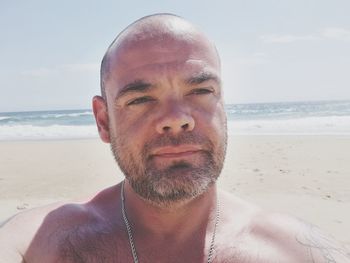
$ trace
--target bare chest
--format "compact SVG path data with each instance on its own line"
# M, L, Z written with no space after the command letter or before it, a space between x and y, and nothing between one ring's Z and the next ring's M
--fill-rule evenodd
M71 240L61 245L56 262L73 263L95 263L99 262L110 263L120 262L127 263L134 263L130 246L126 238L105 238L101 239L87 240ZM277 250L267 247L253 248L248 246L243 249L240 245L227 243L216 246L213 263L245 263L296 262L289 259L289 256ZM140 263L178 263L182 262L201 263L207 262L207 257L206 250L199 248L194 244L188 247L188 251L183 251L178 253L176 249L172 249L173 243L165 244L158 249L149 250L138 247L138 255ZM199 253L192 253L196 251Z
M43 255L45 252L50 254L44 262L81 263L79 262L90 263L100 262L109 263L119 262L128 263L134 263L132 256L129 240L125 229L113 229L105 227L97 228L89 228L79 227L62 233L50 238L47 243L48 247L44 251L40 251L39 255ZM259 242L254 239L248 238L232 239L228 238L220 239L220 234L215 246L213 263L240 263L296 262L289 259L289 255L284 250L265 242ZM207 258L208 248L204 244L203 240L197 239L182 245L181 247L171 242L159 243L155 245L150 241L136 244L136 248L140 263L157 263L165 262L170 263L187 262L200 263L207 262ZM29 263L43 262L39 260L26 261Z

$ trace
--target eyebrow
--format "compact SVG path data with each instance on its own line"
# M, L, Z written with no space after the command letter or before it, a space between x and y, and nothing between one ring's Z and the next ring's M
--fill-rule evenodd
M150 90L154 86L150 83L146 82L142 80L135 80L135 81L128 84L123 87L119 92L116 98L117 99L125 95L130 93L145 92Z
M201 73L192 76L185 80L185 83L188 84L193 85L197 85L207 81L211 80L215 82L219 85L221 84L221 80L220 79L216 74L209 72L199 72Z

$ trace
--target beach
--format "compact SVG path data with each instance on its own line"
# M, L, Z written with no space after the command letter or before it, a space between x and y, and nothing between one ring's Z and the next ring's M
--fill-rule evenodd
M230 135L225 165L218 183L219 187L266 209L291 214L316 225L350 247L350 176L350 135ZM104 188L115 184L124 179L113 158L108 145L103 143L98 139L94 139L0 141L0 222L13 214L41 205L64 200L74 200L95 193Z

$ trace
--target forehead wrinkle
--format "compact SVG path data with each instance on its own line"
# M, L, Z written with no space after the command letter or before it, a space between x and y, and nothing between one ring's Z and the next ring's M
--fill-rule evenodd
M152 73L152 72L156 72L160 74L164 74L168 71L174 69L178 69L182 61L178 61L174 60L173 61L163 62L162 61L150 63L146 62L144 63L137 63L139 64L131 68L131 66L124 63L123 67L129 72L130 75L131 71L133 74L138 75L139 71L146 72L148 71Z
M220 81L220 73L209 63L204 60L200 59L189 58L185 61L174 57L174 59L169 61L162 61L160 60L164 58L159 57L160 61L156 62L151 63L147 62L143 63L139 63L133 67L126 63L122 63L119 65L115 65L117 69L116 70L118 73L118 68L122 68L123 70L127 72L127 75L131 75L150 74L154 76L158 75L161 76L161 75L166 76L170 72L176 73L178 76L182 75L186 75L187 72L193 71L193 77L188 78L187 82L194 81L207 80L211 79L219 83ZM137 82L138 80L134 81Z

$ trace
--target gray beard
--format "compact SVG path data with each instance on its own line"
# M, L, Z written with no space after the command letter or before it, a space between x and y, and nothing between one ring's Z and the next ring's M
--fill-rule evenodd
M166 137L155 140L144 147L139 161L127 150L127 145L115 136L111 136L111 150L119 166L135 192L144 200L157 206L168 207L175 203L192 199L204 193L216 182L221 172L223 165L226 148L226 136L223 141L223 145L218 146L218 153L214 153L214 145L206 139L186 135L179 138ZM185 143L197 143L202 144L204 140L209 150L201 152L200 153L203 160L201 165L197 166L185 161L178 161L174 162L169 166L163 169L156 169L152 164L152 159L146 157L151 147L169 145L179 145Z

